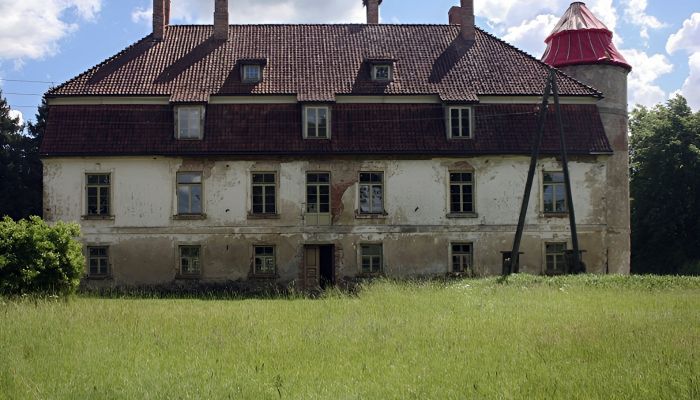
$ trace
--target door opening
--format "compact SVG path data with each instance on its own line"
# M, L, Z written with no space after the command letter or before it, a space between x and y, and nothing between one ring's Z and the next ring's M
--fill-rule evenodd
M320 285L323 290L324 288L335 285L334 260L334 245L319 245L320 261Z

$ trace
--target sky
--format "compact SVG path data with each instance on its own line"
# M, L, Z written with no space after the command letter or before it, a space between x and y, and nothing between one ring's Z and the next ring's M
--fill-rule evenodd
M0 0L0 88L14 112L24 120L34 120L41 95L53 85L58 85L85 71L150 33L152 0ZM693 110L700 110L700 0L588 0L587 5L614 34L614 42L634 69L629 76L629 107L638 104L649 107L667 100L677 93L684 94ZM544 40L570 4L570 0L474 0L477 26L499 37L539 59L545 50ZM364 23L366 19L361 0L229 0L231 24L280 23ZM458 0L383 0L380 13L381 23L402 24L446 24L449 7L460 4ZM172 8L171 24L212 24L214 0L171 0Z

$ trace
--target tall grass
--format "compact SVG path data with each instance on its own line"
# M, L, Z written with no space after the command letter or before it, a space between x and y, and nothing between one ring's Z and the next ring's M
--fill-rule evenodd
M616 277L583 276L553 278L514 276L499 284L496 279L401 283L385 281L368 284L355 296L332 291L315 300L295 296L268 300L124 299L75 298L70 300L0 300L0 398L110 399L115 398L162 399L230 398L235 399L451 399L474 398L513 399L517 398L608 399L700 399L700 278Z

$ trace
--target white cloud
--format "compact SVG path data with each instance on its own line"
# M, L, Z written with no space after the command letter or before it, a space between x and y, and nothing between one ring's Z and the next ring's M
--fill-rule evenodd
M688 77L685 81L680 91L682 95L686 98L690 107L696 110L700 110L700 52L696 52L689 57L689 66L690 72Z
M690 53L696 52L700 52L700 13L693 13L690 18L684 21L682 28L670 36L666 44L666 50L670 55L679 50L685 50Z
M19 124L24 124L24 118L22 112L19 112L21 111L11 109L8 114L10 118L18 118L19 120Z
M664 54L655 54L650 56L645 52L635 49L624 49L620 51L633 68L628 81L629 104L632 106L639 104L646 106L652 106L667 99L667 94L661 87L656 84L656 80L661 76L673 72L673 65Z
M58 50L58 42L63 38L78 28L76 20L93 21L101 9L101 0L24 0L18 1L0 0L0 15L2 15L2 22L0 26L0 59L20 60L27 59L38 59L55 54Z
M646 14L647 0L623 0L625 19L636 26L640 27L640 35L646 42L649 38L649 29L659 29L665 27L666 25L653 16Z
M506 34L502 37L505 41L513 44L532 55L538 57L543 54L545 48L544 39L552 30L560 18L550 14L545 15L539 15L533 19L525 21L519 25L507 28Z

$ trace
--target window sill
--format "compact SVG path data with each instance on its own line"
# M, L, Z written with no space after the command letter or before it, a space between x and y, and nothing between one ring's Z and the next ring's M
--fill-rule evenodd
M177 274L175 277L176 280L200 280L201 278L201 274L186 274L188 275Z
M280 219L280 214L274 213L276 214L258 214L248 213L247 218L250 219Z
M252 273L254 274L249 274L248 278L252 280L275 280L279 278L279 276L275 273Z
M206 214L176 214L178 215L173 215L172 218L174 220L204 220L208 217L207 216Z
M357 275L358 278L380 278L385 277L385 275L383 271L379 272L376 272L372 273L366 272L362 272Z
M175 139L179 141L202 141L203 139L202 137L194 138L186 138L176 137Z
M473 134L472 136L459 137L451 136L447 139L452 140L473 140L474 138Z
M332 139L329 137L314 137L304 136L304 140L324 140L329 141Z
M471 218L478 218L478 213L450 213L446 215L446 217L452 219Z
M81 216L82 221L83 220L109 220L113 221L116 217L113 215L85 215Z
M569 216L568 212L559 212L557 213L540 213L540 217L543 218L568 218Z
M355 218L358 219L386 219L388 215L386 212L378 213L361 213L357 210L355 213Z
M111 280L113 279L112 275L108 274L106 275L89 275L84 277L85 280L92 281L102 281Z

